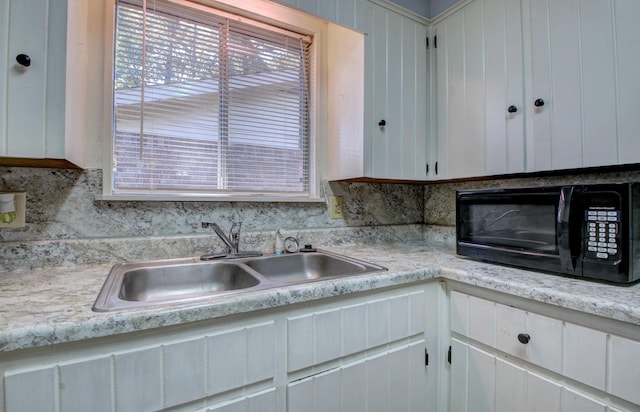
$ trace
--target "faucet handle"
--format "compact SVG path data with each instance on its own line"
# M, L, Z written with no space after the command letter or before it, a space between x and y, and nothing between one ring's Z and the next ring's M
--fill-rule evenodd
M233 222L233 223L229 232L229 237L230 239L235 238L237 238L240 234L242 222L240 221L236 222Z

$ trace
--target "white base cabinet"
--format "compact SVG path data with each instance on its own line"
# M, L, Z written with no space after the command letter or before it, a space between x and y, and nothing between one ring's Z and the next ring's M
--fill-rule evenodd
M640 410L640 397L637 390L638 369L640 356L640 341L557 317L553 317L454 290L450 292L451 355L450 376L450 408L451 412L502 411L580 412L587 411L629 411ZM589 324L589 317L584 317L584 323Z
M287 388L287 396L288 412L348 412L355 411L378 412L395 411L400 412L427 411L426 388L426 378L425 365L418 360L424 359L425 341L421 340L378 354L290 383Z
M442 365L425 366L425 351L430 348L433 358L437 357L440 297L445 294L437 282L339 298L198 323L29 350L0 353L0 412L151 411L283 412L288 411L418 411L437 410L437 376Z

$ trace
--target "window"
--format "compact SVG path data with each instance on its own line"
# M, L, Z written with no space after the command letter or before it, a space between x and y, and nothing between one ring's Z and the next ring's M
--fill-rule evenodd
M310 125L311 41L310 37L190 2L175 0L118 0L116 11L115 54L113 84L114 119L112 139L112 160L111 181L113 194L149 193L154 194L210 194L243 196L260 195L303 197L312 196L314 169L313 136Z

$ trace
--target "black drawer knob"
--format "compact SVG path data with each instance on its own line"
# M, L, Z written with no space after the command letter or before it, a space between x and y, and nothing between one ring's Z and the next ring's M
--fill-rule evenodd
M510 105L512 106L509 106L507 110L508 110L509 113L516 113L518 110L516 106L514 105Z
M31 60L29 56L25 54L20 54L16 56L16 61L21 65L25 67L29 67L31 64Z
M386 126L386 122L383 118L383 120L380 120L378 124L381 128L382 127Z
M544 106L545 103L543 99L537 99L534 101L534 105L537 107L540 107Z
M530 340L531 339L530 335L522 333L519 333L517 337L519 342L523 344L527 344Z

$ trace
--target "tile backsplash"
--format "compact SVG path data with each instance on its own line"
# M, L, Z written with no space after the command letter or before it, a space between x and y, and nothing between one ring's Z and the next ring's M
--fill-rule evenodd
M66 266L134 260L190 256L223 250L224 246L209 229L201 229L201 221L215 221L228 231L232 221L243 221L242 247L272 252L276 230L282 228L291 236L299 238L301 244L327 245L396 240L450 240L455 226L455 191L463 189L628 181L640 181L640 171L580 174L421 185L332 182L323 182L321 190L325 203L195 202L148 202L96 201L95 196L102 193L102 171L97 169L81 170L0 167L0 191L26 191L26 227L16 229L0 228L0 270L54 266ZM344 198L344 219L330 219L326 199L334 195Z
M19 229L0 229L0 268L32 267L83 264L148 258L189 256L215 248L220 251L223 247L210 230L201 228L201 221L218 222L226 232L233 221L242 221L243 241L247 247L272 248L275 231L281 228L304 241L331 242L355 242L359 239L372 240L387 236L397 237L395 226L410 226L410 230L401 236L418 236L424 217L424 187L419 185L406 185L324 182L321 189L325 203L192 202L148 202L96 201L95 196L102 193L102 170L82 170L0 167L0 190L25 191L27 196L26 211L26 227ZM326 199L333 194L344 198L344 219L330 219Z

